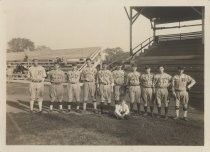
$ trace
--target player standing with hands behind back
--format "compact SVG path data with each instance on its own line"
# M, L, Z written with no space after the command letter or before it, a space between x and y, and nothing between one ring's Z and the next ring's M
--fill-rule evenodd
M33 111L34 102L37 98L39 109L40 114L42 111L42 106L44 91L44 83L43 83L46 76L46 74L45 70L42 66L38 64L38 60L37 59L33 59L33 66L29 68L28 74L28 78L30 82L29 86L30 98L30 110L32 114L33 112Z
M141 95L140 80L140 74L137 70L137 66L136 64L132 64L132 72L128 73L126 81L126 84L129 88L130 104L130 110L132 113L133 109L133 107L135 100L137 104L138 114L140 114L140 99Z
M179 117L179 111L180 101L183 105L184 117L184 120L187 120L187 110L189 98L189 94L188 94L187 90L189 90L194 86L196 82L193 78L188 75L184 74L184 67L178 67L178 74L173 77L172 80L172 90L174 97L175 95L176 103L176 108L175 106L176 113L176 117L173 119L178 119Z
M59 105L59 109L62 110L63 108L62 102L63 98L63 94L64 90L63 84L65 76L64 72L60 69L60 65L57 63L55 63L54 66L54 70L49 71L48 74L48 75L50 79L51 85L49 89L50 97L51 98L50 111L54 110L53 109L53 105L55 100L58 99Z
M165 108L165 119L168 119L168 106L169 102L168 97L169 93L168 92L168 87L169 87L171 83L171 79L172 77L168 74L164 72L164 66L161 65L157 68L159 69L159 73L155 75L154 80L154 85L156 90L154 91L156 91L155 96L156 94L156 100L158 108L158 117L162 116L161 115L161 105L163 101Z
M110 113L111 107L110 108L111 100L111 91L114 84L113 81L112 72L106 68L109 66L105 63L102 64L102 69L98 72L98 76L97 78L98 82L97 87L99 88L101 100L100 106L101 110L102 115L103 114L104 104L105 101L107 101L107 105L109 113Z
M84 88L83 97L84 95L83 111L84 112L86 111L86 107L89 95L90 95L93 102L94 110L95 113L97 110L97 104L95 96L96 86L96 78L97 70L93 67L92 66L91 59L89 58L86 59L87 67L84 68L81 74L81 80L82 80L84 84Z

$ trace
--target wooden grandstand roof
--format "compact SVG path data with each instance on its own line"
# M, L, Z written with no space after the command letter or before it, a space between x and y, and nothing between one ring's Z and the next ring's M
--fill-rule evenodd
M35 59L33 58L42 59L54 59L58 57L62 58L71 59L78 59L91 57L93 55L99 52L102 49L99 47L86 47L88 48L83 48L65 49L54 50L46 51L32 51L28 52L28 55L29 59ZM26 53L24 52L20 52L18 53L15 52L11 53L7 53L7 61L22 60L23 60L26 55Z
M156 23L159 24L177 22L182 21L186 21L202 19L202 7L170 7L166 6L168 7L134 7L134 9L138 12L139 12L144 16L149 19L157 18L156 19Z

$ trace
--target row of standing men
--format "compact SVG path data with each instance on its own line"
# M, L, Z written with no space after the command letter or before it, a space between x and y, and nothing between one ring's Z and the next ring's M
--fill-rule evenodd
M112 72L108 69L108 65L105 63L102 64L102 69L98 71L92 66L91 60L89 57L86 61L87 66L80 72L75 63L72 70L67 72L68 86L67 84L68 95L67 108L70 112L72 108L73 102L75 99L76 109L78 112L79 108L79 103L81 99L81 81L83 84L83 112L85 112L88 100L91 98L92 102L93 102L94 112L97 112L96 93L100 98L100 112L104 113L104 104L106 101L109 112L111 107L111 99L112 91L114 94L115 105L116 104L125 99L125 91L127 88L130 99L130 111L133 112L134 103L137 103L137 113L141 115L140 106L140 101L143 100L144 110L143 116L146 116L148 107L150 107L151 116L153 116L154 106L156 102L158 113L158 117L160 117L162 104L164 105L165 113L164 117L168 119L169 91L168 91L171 86L171 91L175 101L175 108L176 116L174 119L179 119L179 110L180 104L183 104L184 120L187 120L187 110L189 98L188 90L196 83L194 79L188 75L184 73L184 67L178 67L178 73L172 77L164 71L164 66L160 65L158 68L160 73L152 74L150 66L145 66L145 72L141 74L137 70L137 64L131 64L132 70L126 74L121 68L121 64L117 65L116 69ZM40 113L42 112L42 106L44 91L44 78L49 77L51 84L49 90L49 95L51 99L49 106L50 111L53 111L53 107L57 102L59 105L59 109L63 110L63 95L64 89L63 84L65 77L64 72L59 68L59 64L55 64L54 69L46 73L44 68L38 64L38 60L34 58L34 66L29 68L28 77L30 84L29 88L31 100L30 101L30 109L32 114L34 102L37 99L39 107Z

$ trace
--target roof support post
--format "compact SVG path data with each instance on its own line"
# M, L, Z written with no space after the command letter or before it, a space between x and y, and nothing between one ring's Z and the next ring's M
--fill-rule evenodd
M130 55L132 56L133 55L132 42L132 7L130 7L130 20L129 18L130 24Z
M203 6L202 11L202 44L204 44L204 36L205 32L204 31L205 17L205 8Z

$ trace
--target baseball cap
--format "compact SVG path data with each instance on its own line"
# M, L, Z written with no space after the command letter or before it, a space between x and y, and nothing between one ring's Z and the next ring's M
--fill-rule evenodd
M38 60L39 59L35 58L32 60L33 62L37 60L38 62Z
M158 68L162 67L165 68L165 66L163 65L158 65Z
M91 61L91 59L90 58L86 58L86 61L89 61L87 60Z
M146 64L145 69L150 69L150 67L151 66L147 65Z
M185 68L186 67L180 66L178 66L178 70L184 70Z
M72 67L77 66L77 64L76 63L72 63Z
M137 67L137 64L134 63L130 66L134 67Z

